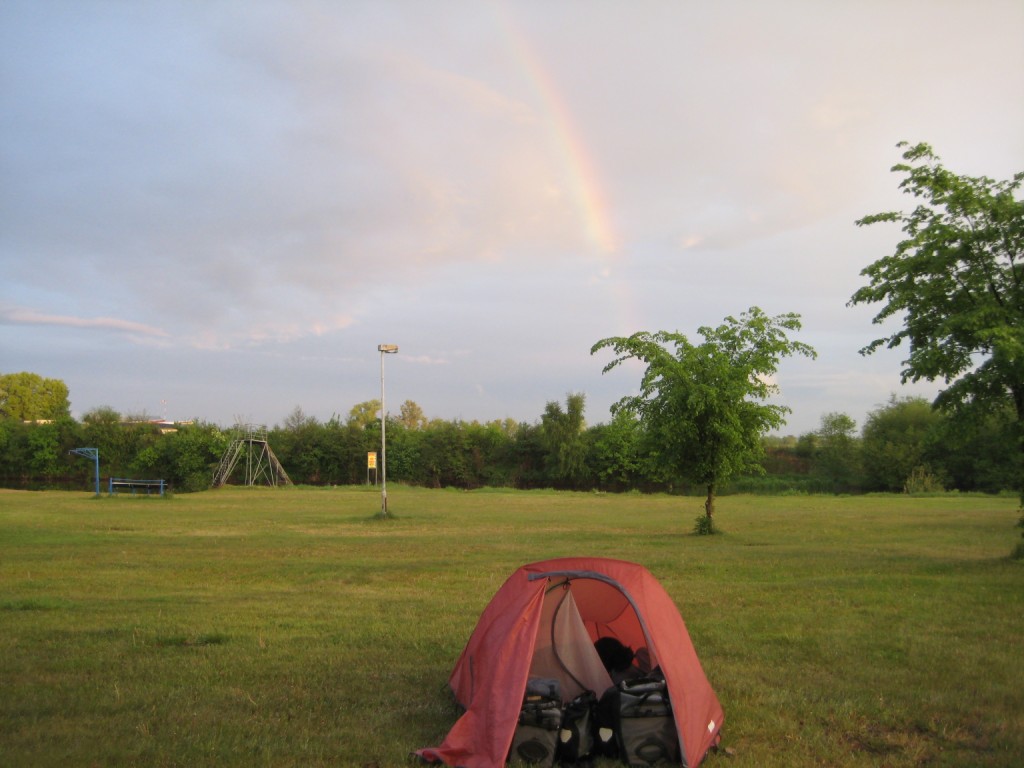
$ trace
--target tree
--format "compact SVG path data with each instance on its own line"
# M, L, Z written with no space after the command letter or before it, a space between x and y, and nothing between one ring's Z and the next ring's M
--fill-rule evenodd
M325 468L330 464L325 458L326 429L314 416L308 415L297 404L286 417L281 427L275 429L268 435L277 457L293 482L300 483L324 483Z
M518 425L512 420L507 418L504 422L496 420L483 424L473 422L467 426L467 439L472 470L477 484L493 487L508 487L514 485L515 471L513 435Z
M230 435L211 424L196 423L188 426L183 426L167 440L160 442L167 454L165 458L167 470L171 472L171 480L176 490L184 492L202 491L210 488L212 476L219 460L224 454L230 442Z
M513 448L513 452L515 468L514 473L517 487L524 488L543 487L548 484L548 477L544 469L545 465L546 453L541 427L535 423L528 423L522 422L516 429Z
M461 421L449 421L435 420L430 423L429 428L423 435L420 459L423 463L428 483L434 488L449 487L469 487L472 477L467 448L467 435Z
M640 450L641 435L639 422L634 414L621 410L616 412L609 424L599 424L589 430L592 442L591 453L594 474L602 487L617 490L624 490L644 485L646 479L643 474L644 462Z
M421 430L427 427L428 420L420 406L415 401L407 400L402 403L400 409L400 413L398 421L407 429L412 430Z
M549 401L541 418L541 434L548 456L548 469L550 476L560 481L575 486L582 480L586 472L586 444L583 438L585 427L584 413L585 409L585 395L581 393L569 393L566 398L566 407L564 411L557 401Z
M32 426L28 432L29 462L29 470L34 478L47 479L60 471L61 464L59 432L55 424L48 423Z
M347 421L348 425L362 429L365 429L379 421L379 415L381 407L381 401L376 399L355 404L351 409Z
M831 412L822 416L819 429L815 434L814 468L816 474L822 478L835 493L848 491L855 485L858 472L858 447L854 438L856 422L846 413Z
M35 373L22 372L18 373L0 375L0 416L27 421L55 420L70 413L67 385L62 380L45 378Z
M285 419L282 426L283 430L294 432L298 432L318 425L318 421L315 417L307 415L299 405L296 405L289 415Z
M1008 403L1014 407L1017 427L1017 450L1024 453L1024 202L1014 197L1024 178L1024 171L1004 181L955 174L943 167L929 145L922 143L912 146L904 142L903 162L891 168L904 176L899 188L919 201L912 212L891 211L867 216L855 222L861 227L885 222L901 224L906 237L897 244L893 253L872 263L860 273L869 281L853 295L849 305L884 303L873 323L880 324L894 317L902 317L903 327L870 343L861 352L869 355L883 345L892 349L906 341L910 347L901 373L902 381L942 380L945 384L934 405L956 412L989 413ZM1024 495L1024 482L1017 482Z
M770 317L754 306L737 319L729 316L716 328L700 327L698 333L705 341L695 345L679 332L639 332L627 337L609 337L594 344L590 354L609 348L618 356L603 369L604 373L633 358L647 365L639 395L623 397L612 408L612 412L627 411L639 416L652 457L666 473L701 483L706 489L705 517L699 530L712 532L716 488L730 477L743 471L764 472L759 460L763 455L761 435L784 424L789 408L765 402L779 389L772 379L782 358L796 354L813 357L817 355L809 345L788 339L786 332L801 329L799 315L791 313Z
M106 472L113 476L125 476L137 454L151 439L156 432L150 424L127 423L120 413L108 406L102 406L90 410L83 417L82 422L83 438L88 446L98 448L102 464Z
M978 491L993 493L1015 488L1024 466L1024 457L1019 452L1006 450L1006 445L1013 445L1016 414L1008 403L1003 408L980 419L963 420L958 418L943 419L934 431L935 452L944 474L949 480L951 486L961 491Z
M863 429L862 450L865 478L868 489L895 492L903 491L914 470L924 470L930 473L935 471L927 451L930 442L930 438L942 420L941 414L933 409L925 398L917 397L897 398L894 394L887 405L877 408L869 414Z

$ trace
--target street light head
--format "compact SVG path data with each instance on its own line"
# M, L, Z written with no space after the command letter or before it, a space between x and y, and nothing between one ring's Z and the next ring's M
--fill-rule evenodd
M382 353L398 353L398 346L394 344L379 344L378 347L378 351Z

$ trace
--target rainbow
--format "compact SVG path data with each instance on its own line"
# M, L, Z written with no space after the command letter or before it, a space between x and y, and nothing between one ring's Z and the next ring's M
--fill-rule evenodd
M613 257L619 252L620 244L613 225L600 176L581 133L576 126L565 99L533 48L508 14L498 11L511 50L539 97L552 127L553 136L564 160L572 188L572 196L589 240L606 262L606 273L610 273Z
M608 291L611 309L609 327L594 329L597 335L629 335L641 329L630 282L621 275L622 243L614 225L601 177L585 141L557 84L528 40L504 9L495 5L512 55L536 93L546 116L554 142L564 160L571 195L587 238L599 263L593 285Z

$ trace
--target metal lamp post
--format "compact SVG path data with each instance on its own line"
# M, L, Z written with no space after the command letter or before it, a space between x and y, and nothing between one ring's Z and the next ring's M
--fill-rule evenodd
M381 360L381 486L381 508L380 517L387 518L386 461L386 417L384 375L384 354L394 354L398 352L398 346L393 344L378 344Z

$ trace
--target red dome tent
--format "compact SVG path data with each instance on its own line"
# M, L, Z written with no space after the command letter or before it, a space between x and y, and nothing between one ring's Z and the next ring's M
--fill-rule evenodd
M680 744L682 766L696 768L718 738L725 714L704 673L677 607L655 578L641 565L611 559L578 557L549 560L522 566L503 584L483 612L450 677L449 684L464 712L439 747L420 749L416 754L425 760L465 768L499 768L505 764L529 677L559 678L563 697L567 701L581 691L580 683L599 695L612 684L592 645L600 637L613 637L635 650L646 649L652 668L660 666L664 675Z

